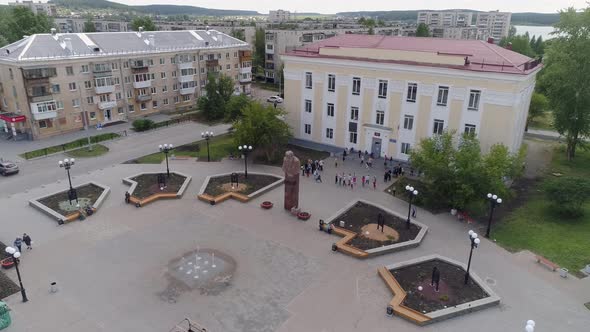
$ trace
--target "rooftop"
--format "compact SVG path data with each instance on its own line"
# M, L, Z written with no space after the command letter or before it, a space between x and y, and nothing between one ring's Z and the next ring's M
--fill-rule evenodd
M542 68L539 61L493 44L477 40L462 40L435 38L382 36L372 35L344 34L330 38L295 49L285 54L290 56L316 58L329 58L375 62L404 64L437 67L483 72L491 72L526 75ZM362 52L361 49L366 50L372 50L369 52ZM360 49L355 53L353 49Z
M0 61L22 62L35 61L46 61L119 55L148 54L188 50L211 49L234 47L250 47L247 43L215 30L183 30L179 31L120 32L72 33L38 34L26 37L21 40L7 46L0 48Z

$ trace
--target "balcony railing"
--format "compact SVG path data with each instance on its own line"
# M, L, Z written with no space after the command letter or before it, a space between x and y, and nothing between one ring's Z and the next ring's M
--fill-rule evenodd
M98 108L102 110L109 109L111 109L116 108L117 104L117 102L115 101L106 101L104 102L99 102L98 104Z
M28 80L39 79L47 79L51 77L55 77L57 75L56 68L51 67L49 68L45 68L27 69L23 70L23 74L24 78Z
M179 90L181 95L183 95L194 94L196 90L196 87L191 87L187 88L182 88Z
M178 67L180 70L185 69L191 68L193 67L193 63L191 62L181 62L183 63L178 63Z
M132 60L131 59L130 64L131 69L140 69L147 68L148 66L148 64L146 60Z
M134 80L133 84L134 88L138 89L151 87L151 80L145 80L147 81L143 81L135 82Z
M52 94L45 94L43 95L39 95L31 97L30 96L30 101L34 103L42 102L47 101L53 100L54 98Z
M37 121L39 120L52 119L57 117L57 111L46 111L44 112L32 112L33 118L33 119Z
M240 73L241 74L248 73L252 72L252 67L241 67L239 71Z
M192 81L194 80L194 75L183 75L185 76L180 76L178 77L178 81L182 83Z
M115 90L115 86L113 85L108 85L106 86L95 86L95 90L96 94L100 94L113 93Z
M143 102L148 101L152 99L152 96L150 95L137 95L136 97L136 101L141 102Z

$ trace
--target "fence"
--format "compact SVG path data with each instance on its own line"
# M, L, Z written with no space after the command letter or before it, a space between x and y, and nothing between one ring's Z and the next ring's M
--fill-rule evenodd
M69 151L75 149L84 147L88 145L88 138L81 138L76 140L66 143L49 147L26 152L20 155L22 157L28 160L31 159ZM92 136L91 135L90 140L91 144L95 144L101 142L118 138L122 136L127 136L127 131L125 130L118 133L108 133Z

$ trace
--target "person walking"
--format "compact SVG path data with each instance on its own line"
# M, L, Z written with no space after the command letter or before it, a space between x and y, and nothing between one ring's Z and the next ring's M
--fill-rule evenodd
M363 175L361 179L362 181L362 187L365 187L365 176Z
M338 184L338 180L339 176L337 173L335 176L335 184L337 185Z
M416 218L417 210L415 206L413 206L412 209L412 218Z
M364 163L364 156L361 156L360 159L360 165L362 166Z
M375 191L376 189L377 180L376 176L373 176L373 187Z
M17 248L19 252L22 252L22 239L19 237L17 237L14 242L15 243L13 243L16 248Z
M319 170L323 172L323 167L324 165L323 160L320 160L319 163Z
M338 166L338 158L335 158L334 161L335 168L339 167Z
M32 250L32 242L31 238L28 234L24 233L23 236L23 240L27 247L27 250Z
M362 153L361 150L358 150L358 157L361 158L362 157Z

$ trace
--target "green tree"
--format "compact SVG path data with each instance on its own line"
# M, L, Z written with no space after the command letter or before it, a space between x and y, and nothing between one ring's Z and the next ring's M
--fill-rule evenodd
M232 27L231 36L240 40L245 41L245 37L244 30L240 29L233 29Z
M504 38L500 41L499 45L506 48L511 47L512 51L531 57L533 57L536 55L531 45L531 41L527 34L523 35L516 35L508 38Z
M236 96L232 96L229 101L226 105L225 114L225 120L229 122L234 121L238 119L242 116L242 110L246 107L248 107L251 102L251 98L244 94L241 94Z
M31 35L39 33L49 33L51 28L54 26L52 19L43 14L39 14L35 15L31 10L25 7L16 6L18 7L13 7L8 11L8 15L5 17L1 17L0 21L2 21L1 26L4 37L11 43L15 42L23 38L23 35Z
M95 26L93 22L91 17L89 16L85 22L84 23L84 32L96 32Z
M234 134L236 145L245 143L253 146L258 150L263 152L266 159L270 161L280 155L281 148L286 144L291 136L291 132L289 126L281 119L286 113L279 108L275 108L271 106L265 106L258 102L252 102L242 110L242 118L234 123Z
M140 27L143 27L144 31L157 31L157 28L151 18L151 17L147 16L144 16L140 17L135 17L132 21L131 25L133 30L138 32Z
M374 29L373 27L369 27L368 33L369 35L373 35L375 34Z
M416 33L416 37L430 37L430 33L429 28L426 24L422 23L420 23L417 28Z
M221 74L218 79L213 75L208 75L208 82L205 88L207 94L201 97L200 97L197 103L198 107L203 113L206 119L211 120L216 120L223 119L226 115L226 107L233 94L234 88L233 80L229 77Z
M530 124L537 118L543 115L547 111L549 106L549 102L547 98L542 94L535 91L532 95L529 110L526 124L525 131L527 131Z
M516 35L517 31L515 27L514 26L510 26L509 31L508 37L512 37Z
M544 55L545 46L545 42L543 41L542 36L539 36L537 39L533 48L535 52L539 55Z
M590 67L588 59L590 52L590 6L579 13L573 7L560 12L560 20L555 26L557 34L546 52L545 68L542 76L543 86L547 94L554 119L553 124L556 130L565 137L567 159L572 160L575 156L576 148L584 143L585 138L590 137Z
M552 203L552 207L560 214L567 217L578 217L584 215L584 205L590 198L590 182L587 178L573 177L563 177L559 178L551 179L544 183L544 189L548 200Z
M254 50L253 63L256 68L255 73L261 68L263 69L265 65L265 43L266 45L265 36L265 30L261 28L256 29L255 37Z

